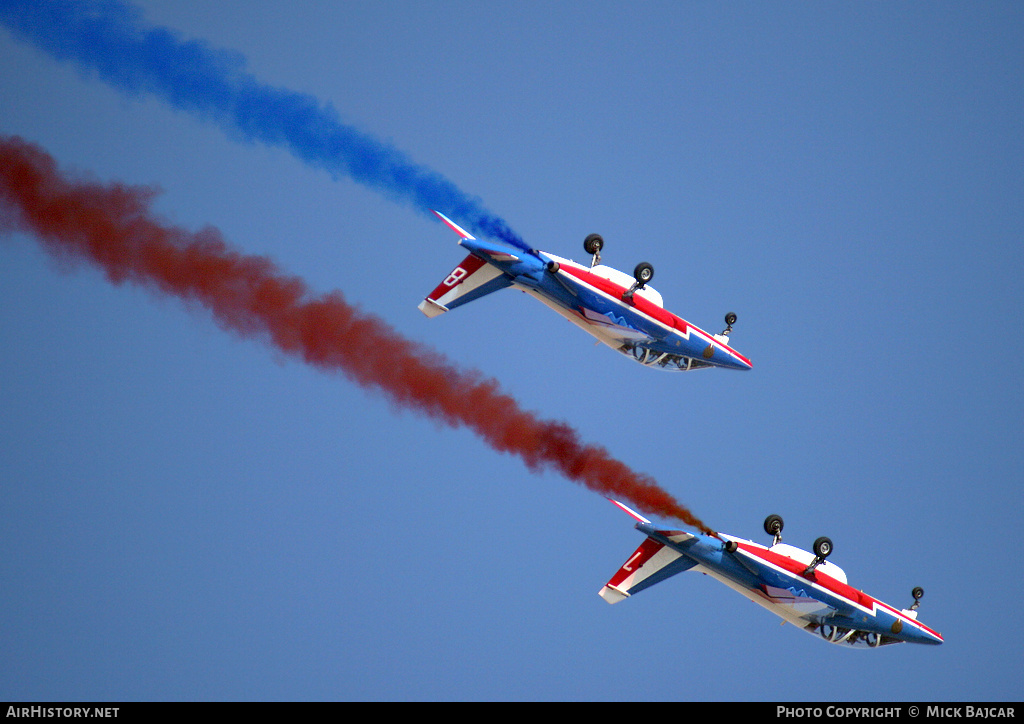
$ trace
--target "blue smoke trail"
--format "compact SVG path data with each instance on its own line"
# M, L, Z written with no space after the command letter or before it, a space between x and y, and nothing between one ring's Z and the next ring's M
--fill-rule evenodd
M486 210L478 198L468 195L437 172L413 162L406 154L342 122L333 106L320 104L315 97L261 83L247 71L244 57L237 52L212 48L202 41L184 40L167 28L144 26L139 9L114 0L0 0L0 22L19 38L30 41L60 60L73 62L130 95L154 94L179 109L188 111L250 141L284 147L301 160L329 172L334 178L346 177L428 214L436 208L480 235L496 238L528 251L530 247L500 218Z

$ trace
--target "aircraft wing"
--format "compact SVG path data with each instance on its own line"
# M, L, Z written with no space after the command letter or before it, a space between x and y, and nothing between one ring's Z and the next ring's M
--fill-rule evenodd
M759 590L770 603L783 610L791 616L807 620L819 621L836 613L837 609L809 594L805 589L794 586L784 589L763 584Z

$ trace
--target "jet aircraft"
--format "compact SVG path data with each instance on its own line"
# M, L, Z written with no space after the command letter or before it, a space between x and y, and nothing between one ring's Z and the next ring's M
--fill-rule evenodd
M678 573L689 570L702 572L720 581L799 628L828 642L849 647L870 648L905 642L937 645L944 643L941 634L917 621L917 610L924 591L918 587L911 592L915 602L908 609L899 610L849 586L844 571L826 559L832 550L832 542L826 537L817 538L812 553L781 542L782 517L769 515L764 522L765 531L773 537L773 545L766 547L752 541L723 534L708 535L658 529L647 519L621 503L611 501L638 521L634 527L648 537L599 592L607 602L614 604Z
M604 240L596 233L585 238L584 250L593 257L590 267L546 252L513 248L502 243L478 240L441 213L433 212L459 236L460 243L471 252L418 306L427 317L433 317L503 288L512 287L531 295L610 347L651 368L672 371L686 371L714 367L747 370L752 362L729 346L729 335L736 320L735 313L726 314L726 329L719 334L710 334L664 309L662 296L647 283L653 278L653 266L645 262L637 264L633 277L599 263Z

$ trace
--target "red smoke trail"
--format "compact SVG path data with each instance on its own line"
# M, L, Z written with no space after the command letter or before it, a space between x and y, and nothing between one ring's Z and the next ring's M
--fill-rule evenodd
M389 325L347 303L338 291L314 298L300 279L285 275L267 258L244 255L228 247L218 230L209 227L195 233L161 223L150 214L154 189L73 180L60 174L55 161L44 150L17 137L0 137L0 198L13 214L15 226L35 235L52 254L88 259L103 269L112 283L132 282L205 305L222 325L244 336L267 340L284 352L326 370L339 371L362 386L376 388L394 402L455 427L468 426L494 449L518 455L533 472L552 468L572 480L602 494L631 502L645 512L682 521L708 533L710 529L647 476L635 473L600 447L581 443L575 430L564 423L540 420L478 372L460 369L438 352L402 337Z

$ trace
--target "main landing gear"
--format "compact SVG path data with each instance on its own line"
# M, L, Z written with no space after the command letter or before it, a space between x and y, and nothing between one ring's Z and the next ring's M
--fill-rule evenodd
M827 537L822 536L816 539L811 550L815 553L815 558L804 572L804 576L810 574L819 564L825 560L832 551L833 546L831 540Z
M635 291L642 289L653 278L654 270L652 265L647 262L641 262L635 267L634 274L635 283L623 295L623 301L631 300ZM592 256L591 269L599 264L601 259L600 253L604 245L603 237L595 233L587 236L584 241L584 250Z
M833 547L832 541L827 537L822 536L816 539L812 548L815 557L811 564L802 572L805 576L810 573L831 554ZM781 533L783 529L783 520L780 515L772 514L767 517L764 522L764 531L773 537L773 545L779 544L782 539Z
M781 533L784 525L782 517L773 513L767 517L764 522L764 531L773 537L773 545L780 543L782 539Z
M650 263L642 262L635 267L634 274L635 283L622 296L623 301L627 301L631 300L635 291L643 289L646 285L653 277L654 272L653 267Z
M584 241L584 249L588 254L592 255L592 259L591 268L599 264L601 259L600 252L603 248L604 243L601 235L595 233L587 236Z

